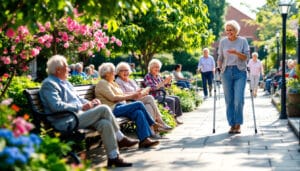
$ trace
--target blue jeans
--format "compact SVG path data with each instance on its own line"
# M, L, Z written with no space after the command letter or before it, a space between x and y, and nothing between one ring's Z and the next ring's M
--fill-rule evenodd
M265 84L265 90L270 93L271 93L271 85L272 79L270 78L268 79L266 79Z
M190 89L190 82L188 81L182 80L178 80L176 83L176 85L183 88L187 88Z
M201 72L202 82L203 89L204 95L205 96L207 96L208 95L207 84L209 85L209 90L211 94L212 87L213 73L212 71L207 71L209 72Z
M237 68L237 66L227 66L224 72L221 77L222 77L222 81L224 92L226 107L226 113L228 122L230 126L240 125L243 124L243 116L244 98L244 94L246 83L247 75L246 71L242 71Z
M151 132L150 125L152 125L155 123L150 114L147 112L143 103L139 101L135 101L137 102L134 102L126 104L118 103L113 110L113 112L116 117L120 117L121 116L129 118L131 120L135 121L135 123L137 127L137 135L140 141L142 141L147 138L151 136Z

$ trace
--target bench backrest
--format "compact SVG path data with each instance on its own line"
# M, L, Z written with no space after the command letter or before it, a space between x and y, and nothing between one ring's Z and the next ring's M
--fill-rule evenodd
M40 118L44 115L44 111L42 103L40 99L39 92L40 88L33 88L29 89L25 89L24 92L25 95L32 111L32 113L33 123L35 124L37 131L39 131L42 118ZM81 85L77 86L74 86L74 88L80 97L84 98L89 100L94 99L95 95L94 94L95 85Z

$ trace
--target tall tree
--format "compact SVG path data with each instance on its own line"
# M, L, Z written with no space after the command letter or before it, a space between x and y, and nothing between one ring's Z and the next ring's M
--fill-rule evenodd
M43 23L47 21L53 22L59 19L65 15L74 15L74 8L78 9L75 12L82 14L82 19L87 22L94 21L96 18L100 21L104 20L108 21L109 20L113 21L115 19L114 16L120 11L126 12L126 14L130 13L134 14L140 12L144 12L151 6L152 2L151 0L85 0L11 0L7 1L5 0L1 0L0 7L0 28L4 29L12 26L16 27L20 25L26 25L33 28L36 22L41 22Z
M207 5L209 14L208 16L210 21L208 25L208 29L211 29L214 35L216 40L220 37L220 34L223 30L224 21L225 5L225 0L204 0L204 3Z
M116 35L123 41L122 47L124 52L129 52L138 59L144 72L147 67L148 63L153 58L154 54L162 52L170 52L177 49L183 49L187 50L193 48L198 48L202 46L209 45L213 40L212 32L208 30L208 23L209 21L207 16L208 10L206 5L200 0L166 0L162 1L157 1L146 13L142 13L132 16L132 18L124 18Z

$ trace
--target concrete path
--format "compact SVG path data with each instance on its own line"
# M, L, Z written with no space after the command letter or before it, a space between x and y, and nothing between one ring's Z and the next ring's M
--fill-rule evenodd
M242 126L242 134L230 135L227 133L229 129L225 114L225 103L222 93L217 101L216 116L216 132L212 134L213 124L213 99L212 97L204 101L195 111L183 115L184 124L177 127L163 138L159 146L151 149L137 149L137 147L123 151L121 151L121 156L127 160L134 163L133 167L129 168L117 168L112 170L145 171L154 171L158 170L163 171L179 170L196 171L236 171L300 171L300 153L298 152L299 146L298 139L292 131L287 120L279 120L279 113L271 103L271 98L264 96L261 89L254 100L258 134L255 134L251 101L250 92L246 92L245 106L244 111L244 123ZM92 156L95 169L106 165L106 160L99 160L99 155Z

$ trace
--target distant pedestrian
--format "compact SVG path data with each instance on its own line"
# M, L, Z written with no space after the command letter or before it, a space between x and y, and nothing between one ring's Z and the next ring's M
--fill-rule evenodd
M225 31L227 36L221 40L219 44L218 55L218 67L220 67L222 73L221 75L226 105L226 110L227 118L228 122L231 127L229 131L230 134L235 133L241 133L241 129L240 127L243 123L244 92L246 84L247 76L247 61L249 57L249 46L246 38L239 36L240 26L235 20L230 20L225 23Z
M209 54L209 50L208 48L204 48L203 51L203 55L199 60L198 65L197 72L201 72L202 82L204 96L205 100L208 96L207 84L208 84L209 94L209 96L212 96L212 83L214 75L215 67L215 62L214 58L210 55Z
M258 86L260 77L262 75L263 77L263 66L261 62L258 58L258 54L257 52L253 52L252 55L252 59L250 59L247 66L248 66L250 74L249 73L250 81L250 88L252 91L253 96L256 97L257 95Z

